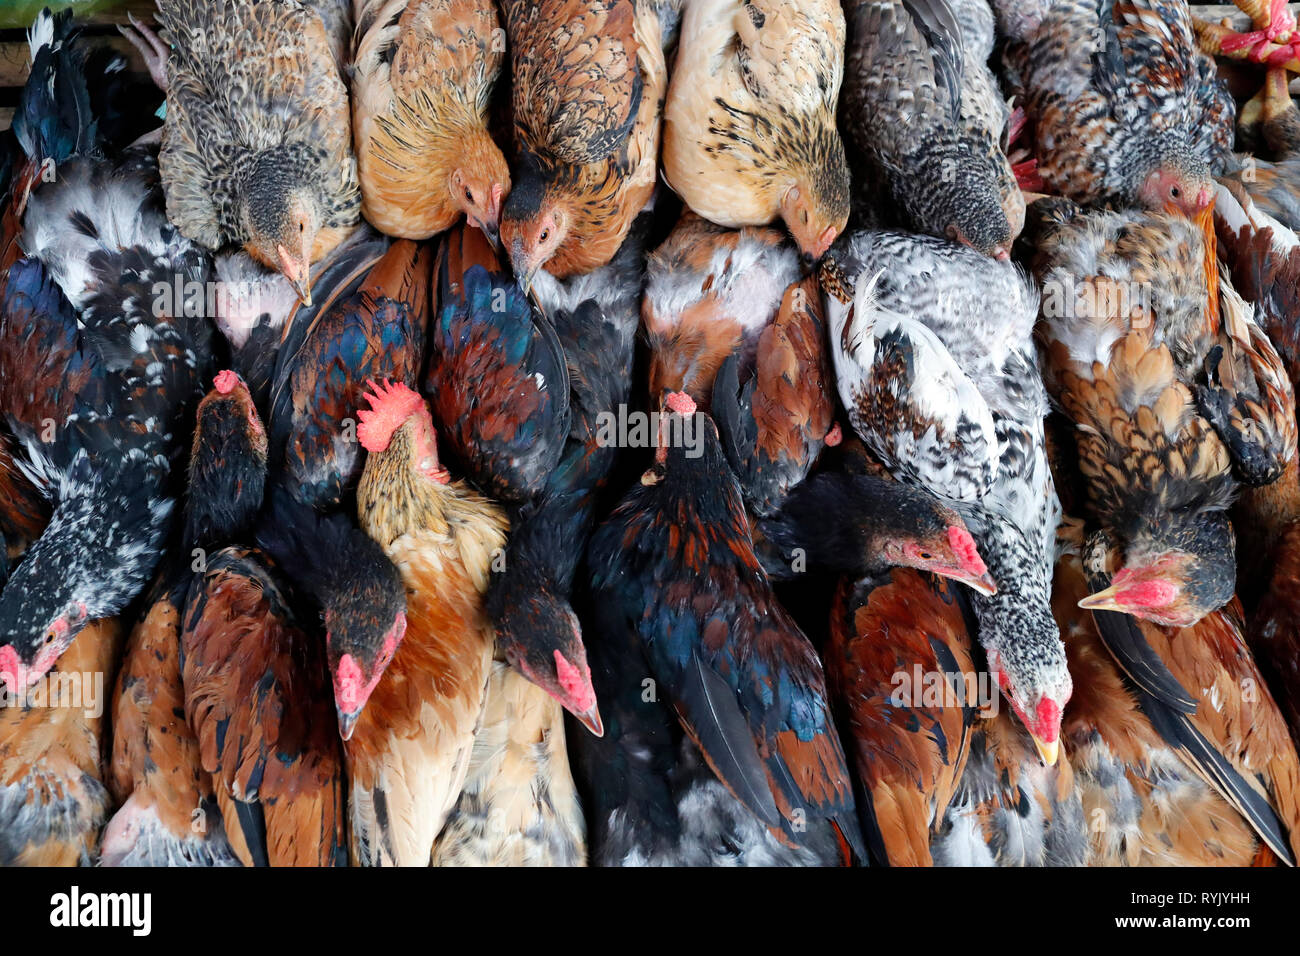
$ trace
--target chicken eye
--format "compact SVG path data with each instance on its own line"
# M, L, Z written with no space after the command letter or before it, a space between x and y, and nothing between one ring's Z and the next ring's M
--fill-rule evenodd
M922 550L919 554L920 559L928 561L932 559L932 555L928 552Z
M539 235L539 242L546 242L549 237L549 230L543 229Z
M49 645L53 643L58 635L56 633L52 628L44 634L43 642L45 645Z
M464 191L465 197L468 202L472 203L474 202L474 198L470 189L471 188L466 187Z
M1179 198L1181 194L1180 189L1176 186L1172 186L1170 189L1170 197L1175 200Z

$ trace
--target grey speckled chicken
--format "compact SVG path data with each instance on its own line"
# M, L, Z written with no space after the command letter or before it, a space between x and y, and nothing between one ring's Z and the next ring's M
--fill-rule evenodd
M1046 190L1084 203L1112 201L1161 209L1169 202L1192 216L1212 199L1212 173L1221 172L1231 153L1235 109L1223 83L1216 78L1214 61L1196 50L1187 0L1057 0L1023 46L1010 52L1010 59L1024 86L1026 112L1035 129L1034 150Z
M347 95L334 52L339 42L315 10L294 0L233 0L219 5L193 0L161 0L158 17L173 44L167 68L167 111L159 160L169 217L185 236L212 250L235 243L264 265L284 272L306 303L310 301L310 266L332 251L360 220L360 198Z
M995 258L1006 259L1024 221L1024 203L1010 164L999 145L1010 114L986 63L993 46L993 17L984 0L854 0L846 5L849 29L842 114L844 129L869 169L868 180L883 178L905 222L918 231L959 241Z
M1050 588L1060 510L1045 452L1043 422L1048 409L1032 337L1038 298L1032 283L1016 268L939 239L891 232L858 232L831 252L834 263L823 268L831 341L841 398L856 431L896 478L924 487L958 506L999 589L993 596L972 595L990 670L1049 762L1055 759L1062 710L1072 691L1064 650L1050 607Z

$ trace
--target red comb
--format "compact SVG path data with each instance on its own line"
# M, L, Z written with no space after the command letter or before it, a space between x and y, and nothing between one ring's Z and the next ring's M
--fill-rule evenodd
M972 536L966 528L954 525L948 528L948 538L953 551L968 572L978 575L986 573L987 569Z
M680 415L688 417L694 415L697 407L695 401L685 392L675 392L667 395L665 403L670 410Z
M367 382L369 391L362 396L371 405L370 409L358 409L358 416L361 423L356 431L358 439L368 452L377 453L386 450L393 434L409 417L424 408L424 402L420 395L402 383L395 383L386 380L381 386L372 381Z
M232 370L227 369L218 373L214 379L214 385L219 394L225 395L230 393L240 384L241 380L237 373Z

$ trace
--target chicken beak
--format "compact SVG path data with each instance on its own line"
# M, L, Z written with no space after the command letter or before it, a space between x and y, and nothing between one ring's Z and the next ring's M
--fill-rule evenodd
M574 716L596 737L603 737L604 728L597 704L593 703L590 709L580 712L573 711Z
M511 264L518 284L525 295L529 293L533 278L537 270L537 266L529 266L522 239L517 238L513 241L510 253Z
M964 584L981 594L988 596L994 595L997 591L997 583L987 571L978 576L972 576L961 579Z
M338 718L341 739L345 741L350 740L359 717L359 712L348 714L340 712Z
M1084 597L1078 603L1078 607L1090 610L1103 610L1127 613L1127 609L1117 601L1118 589L1113 585L1104 590Z
M1059 739L1048 742L1041 740L1038 736L1031 734L1034 743L1038 753L1046 766L1054 766L1057 762L1059 754Z
M312 302L310 291L310 271L309 266L305 258L296 258L282 245L277 245L276 249L281 265L281 271L293 286L303 306L311 306Z

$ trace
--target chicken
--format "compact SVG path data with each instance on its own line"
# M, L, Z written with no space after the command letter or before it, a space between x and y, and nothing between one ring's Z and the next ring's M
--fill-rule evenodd
M474 740L469 769L460 798L433 850L434 866L583 866L586 862L586 824L569 767L562 707L557 702L504 661L492 663L485 705Z
M593 536L587 556L595 602L607 603L626 629L639 633L653 676L713 770L745 807L787 842L797 846L831 825L862 856L849 775L830 713L821 666L810 644L775 598L753 550L737 482L729 473L712 421L698 414L690 397L677 391L667 397L655 464Z
M462 215L496 242L501 208L511 184L507 161L487 130L487 111L503 60L504 38L492 0L365 0L359 4L358 37L352 85L354 135L364 217L383 233L409 239L425 239L450 227Z
M1010 164L999 146L1010 115L986 63L993 47L993 17L983 0L856 0L847 7L850 32L847 54L844 106L845 129L858 154L869 162L871 185L883 181L907 224L919 231L960 242L994 258L1006 259L1024 221L1024 202Z
M492 498L509 505L521 505L537 496L558 464L569 426L569 385L564 352L550 322L534 310L529 301L502 270L486 240L477 230L458 228L451 231L440 248L435 265L435 314L429 328L429 357L424 389L454 464ZM467 381L476 383L473 389L464 388Z
M929 237L887 232L852 235L822 268L822 283L828 294L828 321L840 395L854 428L895 478L926 488L954 507L965 521L998 591L973 597L987 662L1012 708L1028 728L1048 763L1056 757L1061 712L1072 690L1059 633L1050 612L1050 587L1059 505L1047 463L1043 421L1048 409L1031 337L1038 297L1026 277L1013 267L966 248Z
M421 396L404 385L371 386L357 435L368 453L357 496L360 524L399 570L406 589L406 636L382 653L392 658L369 692L369 703L353 723L342 719L351 789L349 807L352 860L365 865L429 866L435 840L459 796L470 761L470 751L484 705L493 648L493 630L483 606L490 562L504 547L507 521L499 506L455 481L439 463L432 420ZM340 671L340 681L362 679Z
M564 706L591 731L603 732L580 628L569 599L591 529L597 494L603 489L618 450L602 420L628 401L643 274L642 259L651 213L643 210L616 256L604 267L564 281L539 272L532 287L542 309L553 322L568 370L570 417L563 454L535 500L522 507L501 566L495 566L487 604L496 626L496 652L483 720L476 738L464 793L435 850L435 865L583 865L586 861L586 828L565 749Z
M318 609L324 629L325 655L333 684L338 728L345 737L356 722L402 640L407 626L405 592L400 574L377 543L354 525L345 513L321 513L301 504L280 487L272 487L255 533L255 545L273 558L278 569L294 584L296 594Z
M587 275L564 280L540 276L535 289L552 322L567 384L566 431L559 458L534 497L520 506L502 565L496 566L487 604L497 630L497 654L565 707L591 732L600 735L603 725L591 681L581 629L569 600L578 568L595 520L597 499L604 489L621 442L610 423L629 402L643 272L641 267L650 214L644 212L611 262Z
M1256 838L1247 820L1180 756L1177 747L1164 741L1103 643L1089 612L1076 606L1088 591L1088 582L1077 554L1067 554L1058 562L1053 605L1064 636L1077 691L1066 711L1063 737L1074 771L1092 846L1091 865L1131 866L1150 865L1250 865L1256 853Z
M189 492L185 504L183 541L190 548L213 548L240 541L250 530L251 520L261 508L265 488L268 439L247 385L232 370L222 370L214 380L214 387L199 404L189 471Z
M300 501L324 512L338 508L359 479L364 463L360 445L355 439L355 413L367 380L391 379L415 384L421 368L428 317L431 251L408 240L400 240L385 249L383 243L358 235L322 275L320 286L330 296L308 315L297 314L277 355L269 403L269 448L271 473Z
M1290 389L1276 354L1227 283L1221 286L1222 324L1206 305L1217 297L1205 284L1204 248L1197 227L1175 216L1128 213L1081 214L1058 206L1040 211L1047 223L1038 242L1037 270L1044 286L1042 337L1047 385L1076 425L1081 469L1087 483L1090 515L1124 551L1123 565L1107 593L1089 597L1087 606L1125 610L1159 623L1189 626L1232 597L1235 575L1233 534L1225 513L1236 491L1233 474L1256 482L1275 479L1295 453L1295 421L1284 398Z
M1161 210L1169 203L1191 218L1212 201L1212 175L1222 171L1232 149L1234 109L1225 87L1216 77L1213 61L1196 50L1187 0L1059 0L1050 7L1015 58L1024 88L1024 106L1033 128L1037 171L1050 193L1063 195L1082 203L1113 202Z
M800 0L794 4L764 0L693 0L686 8L664 114L663 175L694 213L729 228L766 225L782 218L808 262L821 256L845 227L849 213L849 171L834 115L844 69L844 13L834 0Z
M165 223L153 157L136 149L113 161L70 160L60 167L58 179L30 196L22 242L30 256L10 266L0 317L0 418L23 450L17 460L26 478L52 503L53 518L0 593L0 669L21 683L45 674L88 621L116 615L150 583L173 512L172 469L183 453L183 429L211 360L211 328L201 311L178 307L171 295L158 295L158 284L170 292L174 282L203 281L209 273L206 258Z
M830 638L823 655L837 715L850 749L859 786L858 802L865 840L874 860L888 865L931 866L930 839L940 825L964 769L976 710L990 702L978 700L978 681L961 597L952 586L906 570L885 570L854 581L845 578L838 589L831 611Z
M185 719L180 653L181 621L190 584L189 571L204 568L209 553L246 536L262 502L266 464L266 435L246 386L232 370L219 372L212 389L198 405L178 568L165 568L156 581L145 612L129 636L114 695L112 764L109 785L119 808L103 832L102 863L113 866L217 866L240 865L226 837L210 774L201 765L198 741Z
M512 190L503 208L500 234L516 277L525 291L541 267L560 279L605 265L618 249L655 186L663 101L668 80L664 49L665 31L681 2L675 0L508 0L503 5L511 54L513 82L512 97L517 156Z
M311 301L311 266L331 252L359 221L361 204L347 95L329 30L313 5L291 0L232 0L216 5L200 0L162 0L157 16L172 45L167 67L167 107L159 159L169 218L183 234L210 251L237 244L261 264L285 274L305 304Z
M997 588L962 517L926 490L872 475L822 471L795 487L779 511L753 523L754 548L767 574L772 580L788 580L808 571L849 573L859 577L881 575L889 566L913 568L966 584L991 595Z
M42 683L29 686L21 693L10 690L0 714L0 866L63 866L90 865L96 856L100 831L111 803L103 782L104 694L111 689L110 679L121 645L118 622L114 619L95 620L83 628Z
M846 848L835 827L822 820L810 820L800 842L792 844L750 810L717 775L653 679L635 628L630 626L622 610L598 599L582 601L581 618L591 638L592 679L605 711L606 729L601 738L586 733L574 739L575 771L589 821L591 864L606 867L643 866L840 866L848 862Z
M128 638L113 694L111 767L107 782L118 808L102 833L101 866L236 866L240 864L229 844L210 775L202 766L198 740L187 723L181 673L180 633L189 577L183 573L170 588L161 577L146 611Z
M649 379L652 404L659 402L666 391L685 391L705 409L710 408L713 386L719 369L732 353L739 352L738 375L753 376L760 336L779 310L785 290L800 279L796 250L773 228L745 228L733 232L686 211L666 240L648 256L645 295L642 304L642 319L651 353Z
M1193 772L1204 779L1249 823L1260 839L1280 860L1293 864L1300 845L1300 761L1282 715L1247 647L1241 604L1234 598L1224 607L1183 628L1153 623L1109 610L1092 610L1099 636L1135 689L1137 703L1162 738ZM1117 549L1105 533L1089 537L1083 553L1083 567L1093 590L1114 579Z
M841 433L833 428L834 403L831 364L824 343L826 338L820 291L816 278L811 276L786 288L777 313L759 335L752 373L742 378L743 351L733 353L720 366L711 395L711 406L727 458L740 481L746 504L754 514L769 514L779 506L789 492L809 474L826 444L835 445Z
M205 571L191 582L181 629L182 677L185 694L185 714L198 743L203 770L213 776L216 797L233 850L244 866L332 866L346 863L343 762L331 709L323 647L299 624L278 581L258 551L231 546L208 558Z

